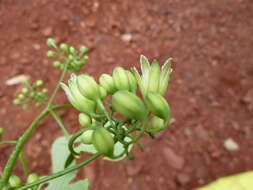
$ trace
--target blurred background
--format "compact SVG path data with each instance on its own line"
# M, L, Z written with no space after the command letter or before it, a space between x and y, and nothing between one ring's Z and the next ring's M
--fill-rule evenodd
M169 57L174 57L173 72L167 96L172 109L174 121L168 130L158 135L158 139L152 140L147 137L142 140L145 148L144 154L136 149L136 160L132 161L126 159L117 163L106 162L100 159L80 170L80 176L89 178L91 182L90 190L127 190L152 189L167 190L189 190L206 184L220 177L253 169L252 159L253 153L253 0L207 0L203 1L195 0L99 0L39 0L0 0L0 9L0 126L5 129L4 140L11 140L17 139L40 110L34 109L23 111L11 103L16 93L22 88L22 84L14 85L7 85L6 80L25 74L34 79L44 79L51 92L58 79L60 72L52 67L52 63L46 56L47 49L45 42L48 37L53 37L59 42L66 42L75 46L85 45L90 48L90 60L82 71L97 77L103 73L111 73L113 68L120 65L129 68L133 66L139 67L139 58L142 53L150 59L157 59L161 64ZM57 125L51 118L42 122L26 146L25 152L28 157L30 170L43 175L50 173L50 146L54 139L62 134ZM69 130L73 132L81 128L77 122L77 112L71 109L60 112ZM2 146L0 150L0 170L2 170L7 159L12 150L12 146ZM68 103L62 91L57 99L58 103ZM16 174L22 174L19 166L15 170Z

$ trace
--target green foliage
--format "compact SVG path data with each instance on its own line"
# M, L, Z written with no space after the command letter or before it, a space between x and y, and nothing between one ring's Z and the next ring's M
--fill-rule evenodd
M249 171L249 172L242 173L226 177L221 178L213 182L206 186L196 189L197 190L252 190L253 184L253 171Z
M51 152L52 164L52 171L53 173L64 170L65 163L70 153L67 147L68 141L66 137L60 137L54 141ZM70 184L70 183L76 176L78 171L74 171L63 176L55 179L49 182L47 187L46 190L54 190L58 189L69 190L80 190L80 189L84 190L88 189L88 181L87 179L76 182L74 184ZM71 163L74 164L74 163L75 162Z

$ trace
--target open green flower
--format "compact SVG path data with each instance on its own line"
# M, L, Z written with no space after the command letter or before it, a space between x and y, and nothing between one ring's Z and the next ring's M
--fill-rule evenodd
M155 92L160 94L163 96L167 90L168 84L172 70L171 68L172 58L169 58L163 65L161 69L157 61L155 60L154 59L150 66L150 64L148 60L145 56L141 55L140 59L142 75L140 75L136 68L132 68L132 71L136 79L141 92L143 97L145 98L146 94L149 92Z
M77 80L77 76L73 74L68 82L69 86L63 83L61 83L61 86L65 92L69 100L74 107L80 111L89 115L90 114L95 112L95 102L83 96L80 91L78 87Z

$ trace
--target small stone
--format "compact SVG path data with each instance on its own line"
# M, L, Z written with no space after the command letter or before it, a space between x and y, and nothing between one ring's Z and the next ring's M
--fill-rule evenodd
M122 35L121 38L122 40L128 42L132 40L132 34L130 33L126 33Z
M164 155L167 160L168 164L173 168L180 170L183 169L185 162L184 158L174 152L175 151L170 148L165 148L163 151Z
M142 167L141 165L127 165L126 170L128 176L132 176L136 175L141 171Z
M52 27L48 27L42 30L42 34L47 37L52 36L53 32L53 28Z
M40 44L33 44L33 48L36 50L40 50L41 48Z
M190 180L190 176L187 174L183 173L179 173L176 177L176 180L178 184L182 185L182 186L187 184L187 182L188 184Z
M225 140L224 143L224 148L229 151L238 151L239 149L239 144L238 146L237 142L236 142L231 138L229 138Z
M15 76L9 79L4 83L9 86L10 86L18 84L23 82L24 80L28 80L29 78L29 76L25 75L17 75L19 76Z

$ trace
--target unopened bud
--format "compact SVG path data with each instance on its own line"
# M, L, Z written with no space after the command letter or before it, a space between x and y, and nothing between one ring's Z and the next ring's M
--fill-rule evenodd
M61 45L60 43L60 48L62 51L66 51L67 52L69 48L67 44L62 43Z
M55 52L50 50L50 51L47 52L47 56L48 58L52 58L56 56L56 53Z
M102 74L99 79L99 82L102 87L108 92L106 93L113 94L116 90L115 84L113 79L110 75L106 74Z
M89 99L94 100L96 100L100 98L99 90L98 85L94 79L94 78L88 75L86 75L82 74L84 75L79 75L77 78L77 83L81 93L82 93L82 95Z
M121 67L116 67L113 71L113 78L115 85L118 90L130 90L129 82L128 79L128 75L126 71Z
M83 133L81 136L81 142L84 144L92 144L92 140L93 132L95 131L91 130L88 130L84 132Z
M147 114L147 112L144 105L139 97L138 98L135 94L125 90L119 90L121 91L117 91L112 97L112 105L114 110L120 113L125 117L129 119L143 120L146 118Z
M74 54L76 53L76 51L74 47L72 45L69 49L69 53Z
M32 183L36 181L39 180L39 176L37 174L33 173L29 174L27 178L27 183L29 183L27 184Z
M169 106L167 102L159 93L149 92L148 92L145 98L145 102L147 106L151 113L165 120L166 122L169 119L171 114Z
M99 91L100 97L102 100L106 98L107 94L106 90L101 86L99 84Z
M61 64L59 61L55 61L54 60L53 65L55 68L59 68Z
M22 185L21 180L18 176L14 175L12 175L9 179L9 183L10 187L15 188L17 188L21 186Z
M47 46L53 48L57 48L55 40L51 38L48 38L47 42Z
M91 118L87 115L83 113L80 113L78 117L80 125L84 127L90 127L92 123Z
M81 46L79 51L80 51L81 54L84 54L88 52L88 48L84 46Z
M35 86L38 87L42 86L44 84L43 80L38 80L35 82Z
M135 93L137 88L137 83L135 78L131 72L130 71L126 71L127 73L129 85L130 89L129 88L130 91Z

